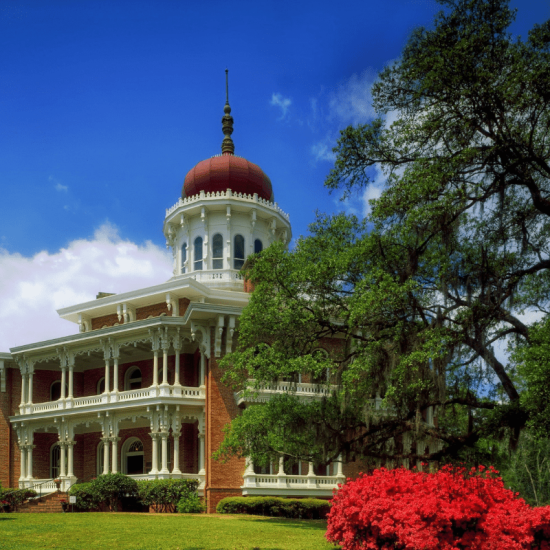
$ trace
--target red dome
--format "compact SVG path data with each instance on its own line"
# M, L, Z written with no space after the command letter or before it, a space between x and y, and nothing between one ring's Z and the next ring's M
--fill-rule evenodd
M208 193L225 191L230 188L233 193L240 193L250 195L256 194L266 200L273 200L272 186L270 180L260 167L243 158L227 154L226 154L201 161L186 174L182 191L182 198L198 195L201 191Z

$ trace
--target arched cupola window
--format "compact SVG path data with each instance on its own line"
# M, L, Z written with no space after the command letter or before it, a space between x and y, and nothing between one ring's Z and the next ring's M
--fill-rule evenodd
M203 241L202 237L197 237L194 242L194 271L203 270Z
M182 274L186 273L186 269L185 264L187 260L187 244L186 242L182 244L181 251L181 272Z
M244 256L245 246L244 237L241 235L235 235L234 240L234 269L240 270L244 263L245 254Z
M263 251L263 244L261 240L259 239L255 239L254 244L254 253L257 254Z
M223 239L222 235L218 233L213 236L212 243L212 269L223 269Z

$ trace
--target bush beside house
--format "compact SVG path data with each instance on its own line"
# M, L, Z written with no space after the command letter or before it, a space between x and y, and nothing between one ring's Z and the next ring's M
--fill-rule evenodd
M245 514L292 518L317 519L322 519L326 517L330 510L330 502L325 500L317 499L297 499L274 497L229 497L220 501L216 509L218 513L227 514Z

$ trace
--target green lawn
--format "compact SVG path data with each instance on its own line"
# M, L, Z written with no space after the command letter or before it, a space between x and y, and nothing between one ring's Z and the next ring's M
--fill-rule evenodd
M210 515L146 514L113 513L21 514L0 514L0 550L29 550L51 548L70 550L185 550L214 549L327 550L334 548L323 539L327 523L322 520L296 520L250 516Z

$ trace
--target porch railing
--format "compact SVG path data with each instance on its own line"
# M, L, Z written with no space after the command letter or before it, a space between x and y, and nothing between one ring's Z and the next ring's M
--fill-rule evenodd
M113 392L90 396L60 399L56 401L36 404L27 404L20 406L20 414L31 414L70 409L75 409L106 404L113 404L119 402L127 403L150 398L162 397L195 399L199 401L205 399L205 387L190 387L178 385L160 385L147 388L136 389L118 392Z

